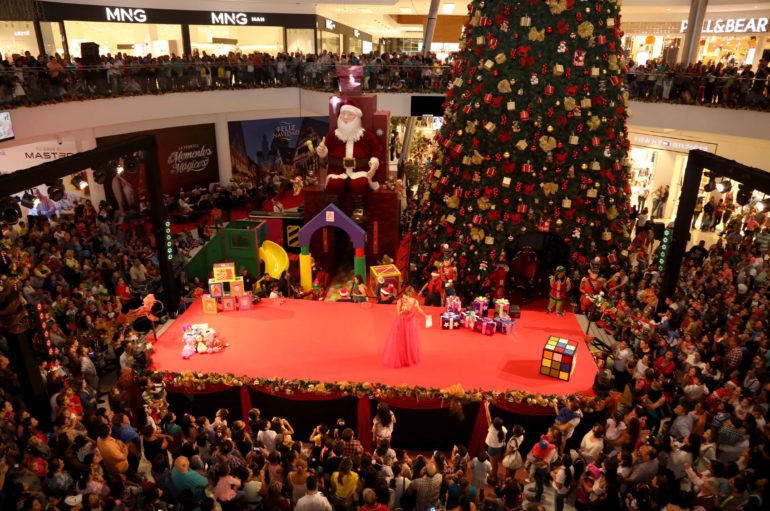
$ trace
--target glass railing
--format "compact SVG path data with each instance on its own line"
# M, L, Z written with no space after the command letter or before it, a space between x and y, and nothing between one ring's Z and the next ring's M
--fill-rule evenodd
M167 63L123 65L119 67L75 66L51 69L40 66L0 66L0 108L8 108L46 104L57 102L123 96L209 90L225 90L274 87L298 87L326 91L338 91L338 65L309 62L285 63L276 61L259 65L218 61L204 62L172 61ZM631 100L757 110L770 110L766 78L744 77L737 75L714 76L668 72L664 73L628 73L627 87ZM371 92L424 92L445 93L451 77L451 68L447 65L405 65L363 64L360 78L363 91Z

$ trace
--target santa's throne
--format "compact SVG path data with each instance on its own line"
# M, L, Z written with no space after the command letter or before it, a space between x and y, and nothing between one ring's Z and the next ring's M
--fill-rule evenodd
M336 66L341 92L329 98L329 132L323 141L329 150L328 155L322 159L318 185L305 188L305 223L332 202L366 231L366 258L370 261L380 260L386 255L393 256L397 251L399 239L400 203L396 192L387 186L389 163L388 159L390 112L377 110L377 96L373 94L362 94L363 66ZM377 169L369 179L370 183L366 190L351 186L354 180L360 184L362 175L368 173L370 156L364 154L357 146L353 148L354 154L340 152L340 146L346 149L346 143L334 139L340 112L346 104L352 106L348 110L359 110L361 127L369 134L367 138L377 146L373 151L378 160ZM310 249L313 255L328 255L335 250L334 236L345 236L339 229L324 229L322 234L313 236ZM332 150L332 146L337 146L335 155ZM346 178L339 177L341 173L346 174ZM333 185L327 189L329 182Z

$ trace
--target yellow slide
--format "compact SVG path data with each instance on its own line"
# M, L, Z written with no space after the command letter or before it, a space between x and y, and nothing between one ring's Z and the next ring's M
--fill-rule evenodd
M276 279L280 278L281 274L288 269L289 265L288 253L279 245L269 240L264 241L259 249L259 257L265 264L265 271L270 274L272 278Z

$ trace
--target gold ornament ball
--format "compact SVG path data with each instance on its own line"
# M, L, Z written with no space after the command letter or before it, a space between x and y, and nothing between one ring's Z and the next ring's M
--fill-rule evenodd
M547 131L548 133L552 133L554 131L554 127L552 125L548 125L547 127Z
M458 130L457 133L458 136L462 136L463 134L463 130Z
M587 170L588 166L586 163L582 163L584 164L581 164L581 170Z
M503 157L507 159L510 158L510 153L507 151L503 153Z
M556 106L560 106L561 103L560 100L556 100L555 104Z

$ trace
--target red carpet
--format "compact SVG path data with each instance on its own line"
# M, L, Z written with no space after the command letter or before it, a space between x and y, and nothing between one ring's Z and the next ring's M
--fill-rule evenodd
M153 369L177 372L183 371L225 373L255 377L274 377L326 381L350 381L445 388L458 382L465 389L502 390L513 389L545 394L566 394L590 390L597 370L576 319L571 313L562 318L542 312L525 310L516 322L513 335L498 334L487 336L463 329L451 331L441 330L439 324L440 308L429 308L435 325L430 329L420 328L423 356L421 363L411 368L393 369L383 367L381 355L395 312L395 306L290 300L279 306L268 299L249 311L203 315L200 301L196 302L165 331L155 345ZM580 341L576 368L569 383L539 375L539 363L543 347L549 334ZM188 360L181 359L181 326L194 323L207 323L232 345L219 354L194 356Z

